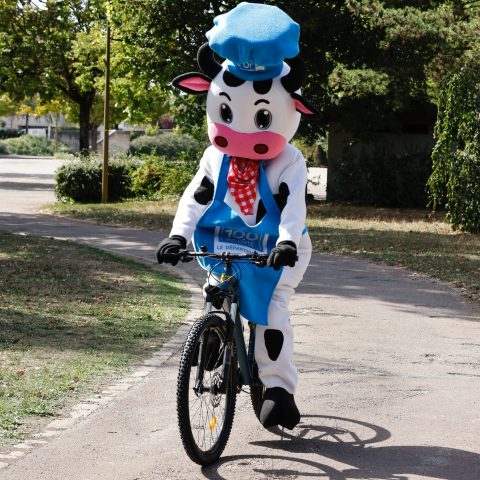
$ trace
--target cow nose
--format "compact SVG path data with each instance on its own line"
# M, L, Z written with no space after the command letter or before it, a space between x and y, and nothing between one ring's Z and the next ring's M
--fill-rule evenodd
M269 149L267 145L263 144L256 144L254 147L254 151L259 154L263 154L267 153Z
M228 144L228 142L226 138L222 136L216 136L214 140L217 145L223 148L227 146Z

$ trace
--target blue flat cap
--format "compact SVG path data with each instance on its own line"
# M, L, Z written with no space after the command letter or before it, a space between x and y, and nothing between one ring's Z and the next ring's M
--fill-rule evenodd
M295 57L299 52L299 44L300 26L278 7L267 5L243 2L228 12L218 16L214 20L214 27L206 33L211 49L220 56L227 59L227 69L236 76L244 80L264 80L273 78L281 73L284 59Z

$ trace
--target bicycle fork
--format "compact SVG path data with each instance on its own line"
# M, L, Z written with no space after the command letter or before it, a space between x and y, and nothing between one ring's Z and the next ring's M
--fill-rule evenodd
M229 313L224 313L226 328L221 377L221 381L210 387L211 389L215 389L214 394L220 393L225 394L229 385L231 368L233 359L236 357L239 365L239 379L238 386L239 390L243 385L251 385L256 381L253 370L254 360L254 353L256 325L249 322L250 335L247 350L243 333L243 327L238 308L238 298L233 298L230 304ZM195 392L202 393L210 389L203 386L204 369L206 357L206 345L208 345L208 337L209 331L204 334L199 351L199 367L197 371L195 386ZM208 295L205 312L206 313L212 312L212 302Z

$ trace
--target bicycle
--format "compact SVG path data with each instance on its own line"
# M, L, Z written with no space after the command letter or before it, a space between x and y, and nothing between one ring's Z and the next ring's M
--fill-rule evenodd
M203 249L199 252L182 251L179 255L181 261L188 261L197 257L215 258L219 262L210 269L209 278L214 275L219 284L213 286L207 281L205 308L204 315L195 321L188 334L182 351L177 383L177 416L181 439L185 450L191 460L203 466L211 464L220 457L227 443L233 423L237 394L241 392L243 386L250 386L250 396L255 415L259 416L264 387L258 376L258 369L254 357L255 335L255 324L249 323L248 349L245 342L239 306L238 284L241 273L241 263L251 263L265 268L268 255L256 253L251 254L211 253Z

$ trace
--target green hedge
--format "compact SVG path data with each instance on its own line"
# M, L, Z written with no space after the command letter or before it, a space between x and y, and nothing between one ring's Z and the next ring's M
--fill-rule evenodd
M181 195L192 179L198 167L198 163L197 158L184 153L180 155L179 160L171 160L165 157L158 157L154 155L144 156L140 164L132 173L132 190L135 196L140 198L153 199L171 195Z
M65 202L70 201L85 203L97 203L101 201L102 168L103 162L99 157L91 157L89 158L67 162L56 171L56 183L55 192L58 199ZM139 160L135 158L121 158L119 159L110 159L109 166L109 180L108 184L109 192L109 200L116 201L134 196L131 188L132 184L132 173L139 164Z
M329 201L342 201L356 204L383 207L389 207L422 208L426 207L428 200L426 186L432 167L431 154L429 150L399 154L398 155L384 149L371 152L355 152L347 148L340 162L329 166L329 174L327 197Z
M0 129L0 139L15 138L19 137L21 135L18 130L12 129Z
M132 197L148 199L154 199L171 195L176 196L181 195L191 180L198 167L198 161L201 155L199 142L187 135L180 135L172 133L157 133L153 135L146 135L133 140L131 144L131 151L139 155L124 157L118 157L110 161L109 172L109 199L113 201ZM94 156L89 158L66 163L56 173L56 192L57 198L63 201L71 201L84 203L99 202L101 198L102 159L98 157Z
M162 156L173 160L178 158L184 153L190 154L198 152L199 148L198 142L192 137L188 135L183 135L167 132L162 133L157 133L154 135L144 135L133 140L132 140L129 153L134 154L153 154L162 157Z
M453 229L474 233L480 233L480 92L480 63L477 57L472 57L462 69L443 84L439 104L437 123L435 128L437 141L433 153L433 171L429 181L429 187L431 202L434 209L445 207L447 212L446 219L451 225Z
M451 224L453 229L465 231L472 233L480 233L480 148L475 152L467 152L458 150L450 154L450 160L451 164L448 172L450 177L447 186L447 198L446 207L447 211L446 220Z
M43 156L41 155L51 156L56 152L71 152L70 148L63 144L59 143L58 148L55 150L55 142L44 137L33 136L29 135L23 135L17 138L10 138L0 141L0 146L2 146L5 151L4 153L20 155Z
M181 195L190 182L198 167L198 162L195 156L190 156L184 153L178 160L171 160L153 155L138 157L119 157L109 160L109 200L116 201L127 198L155 199L166 196L177 196ZM59 200L67 202L96 203L101 201L101 186L103 161L97 156L67 162L56 171L56 195Z

